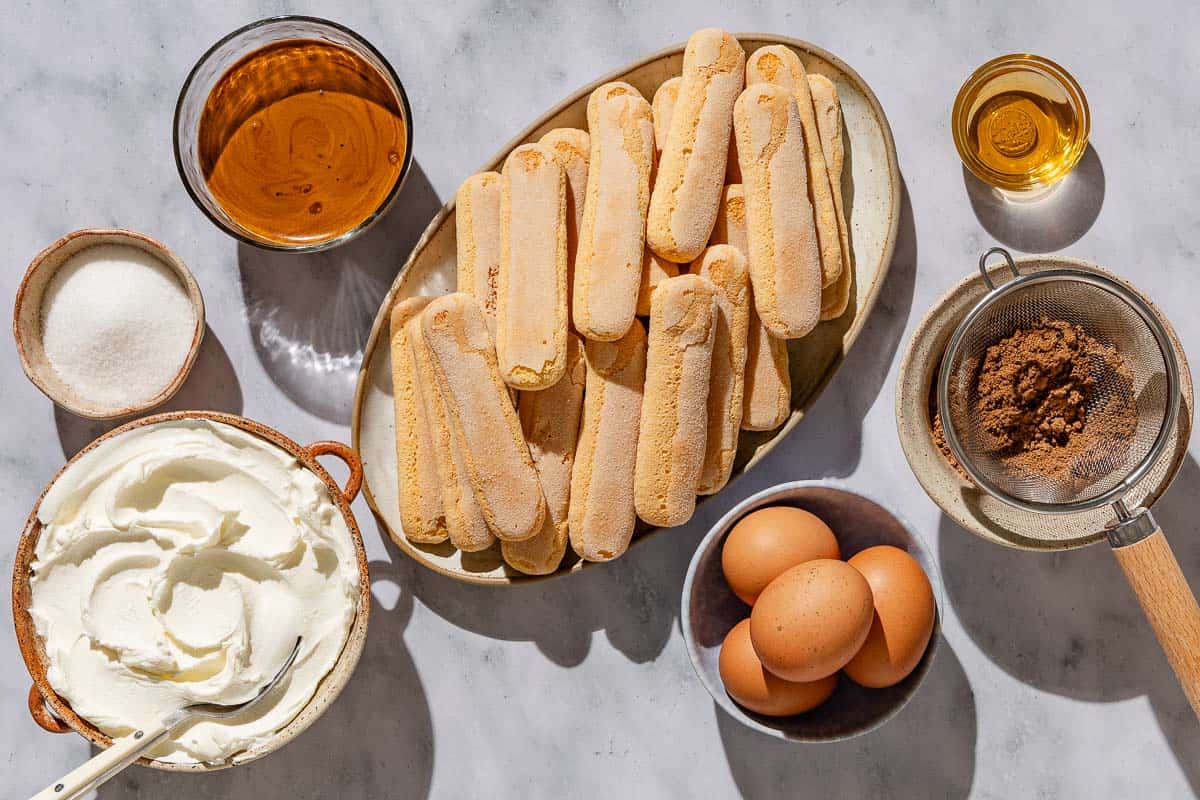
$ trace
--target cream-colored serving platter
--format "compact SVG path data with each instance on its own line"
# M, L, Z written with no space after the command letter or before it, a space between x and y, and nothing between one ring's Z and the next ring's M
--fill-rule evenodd
M896 152L889 123L875 95L859 75L837 57L808 42L766 34L738 34L748 54L765 45L784 44L797 52L809 72L826 75L834 81L843 107L846 140L845 207L849 219L855 283L847 310L841 318L823 323L806 338L789 342L791 360L792 414L775 432L742 432L734 477L751 468L798 424L855 343L876 300L892 258L900 215L901 191ZM390 357L387 337L389 310L396 300L419 295L438 295L453 291L456 284L455 210L451 200L428 226L385 298L370 333L357 386L352 426L353 444L362 458L365 474L364 493L376 517L395 543L417 562L443 575L473 583L502 585L552 576L526 576L504 565L498 548L466 555L447 545L417 545L404 538L399 518ZM681 72L684 47L681 43L639 60L576 91L512 139L481 170L498 170L511 149L558 127L586 128L586 102L593 89L607 81L629 81L649 99L660 84ZM587 565L569 556L554 576L578 571ZM634 545L661 530L642 525L634 538Z

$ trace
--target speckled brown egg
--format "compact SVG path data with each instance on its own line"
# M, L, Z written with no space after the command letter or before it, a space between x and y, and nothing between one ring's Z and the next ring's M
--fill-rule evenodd
M858 652L869 632L874 613L871 589L863 574L845 562L831 559L820 559L801 564L785 571L765 588L752 609L750 630L754 649L764 666L777 676L791 681L806 682L819 680L839 670Z
M851 558L848 564L862 574L872 589L874 608L872 625L864 644L844 668L848 677L863 686L875 688L888 687L900 682L915 668L924 654L933 630L936 612L936 603L929 579L919 564L904 550L890 546L875 546L862 551Z
M750 620L746 619L736 625L727 635L722 644L719 660L719 671L726 690L735 701L751 711L770 716L788 716L809 711L827 700L836 689L838 678L837 672L816 681L803 683L784 680L764 669L752 646L750 635Z
M805 510L789 506L769 506L755 511L742 518L730 532L722 548L722 569L727 582L734 593L748 605L753 605L761 591L773 580L789 568L814 559L840 559L840 550L834 533L820 518Z

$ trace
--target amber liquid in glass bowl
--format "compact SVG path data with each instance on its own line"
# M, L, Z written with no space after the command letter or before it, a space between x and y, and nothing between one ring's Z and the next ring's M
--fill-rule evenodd
M1087 146L1090 122L1086 100L1077 83L1062 67L1046 59L1026 54L1016 54L995 59L980 67L964 84L956 100L952 117L955 144L965 165L979 179L999 189L1022 192L1053 186L1077 165Z
M405 123L394 92L379 71L350 49L327 41L302 39L276 42L248 54L225 72L209 93L200 118L197 152L204 180L215 201L237 223L258 236L280 244L316 244L334 239L357 227L382 205L398 180L407 146Z

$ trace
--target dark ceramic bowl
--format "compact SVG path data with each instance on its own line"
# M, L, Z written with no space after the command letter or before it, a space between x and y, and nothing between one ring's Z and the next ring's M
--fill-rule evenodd
M729 511L702 540L690 564L684 584L682 602L682 627L686 646L699 679L722 710L743 725L770 736L796 742L829 742L851 738L875 729L896 714L914 694L931 665L940 635L940 611L943 601L943 591L934 556L906 524L874 500L833 483L816 481L786 483L758 492ZM773 505L788 505L804 509L823 519L836 534L844 559L874 545L891 545L905 550L922 566L932 585L938 611L930 641L918 666L900 684L882 689L863 688L843 676L832 698L808 713L787 717L770 717L745 710L726 693L718 671L719 650L728 631L750 614L750 608L735 596L723 577L720 553L727 534L740 519L756 509Z

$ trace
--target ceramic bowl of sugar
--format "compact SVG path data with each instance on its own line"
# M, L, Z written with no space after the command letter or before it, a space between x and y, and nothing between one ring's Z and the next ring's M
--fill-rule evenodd
M184 383L198 353L205 328L204 304L200 290L188 267L165 245L143 234L119 229L85 229L66 235L35 256L18 287L12 329L25 375L50 399L72 413L89 418L108 419L141 413L168 401Z

